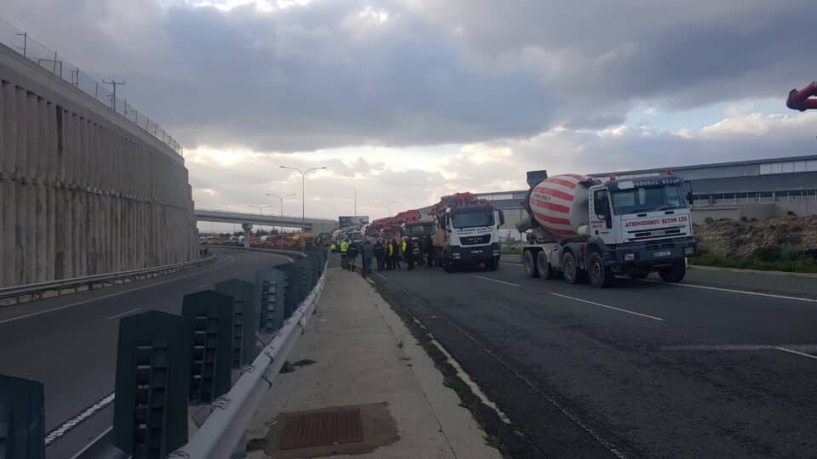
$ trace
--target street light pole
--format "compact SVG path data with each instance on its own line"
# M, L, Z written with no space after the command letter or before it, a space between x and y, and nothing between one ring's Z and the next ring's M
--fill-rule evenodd
M280 168L284 169L288 169L296 171L300 173L302 177L302 196L301 194L302 202L302 226L301 230L302 238L302 246L305 251L305 240L304 236L305 222L305 202L306 198L305 193L305 177L308 172L325 169L327 168L326 166L318 167L302 170L298 168L281 165L280 164Z
M280 207L279 206L280 212L280 216L282 220L284 215L283 210L283 204L284 198L298 195L296 193L292 193L284 195L283 196L276 193L266 193L267 196L273 196L278 198ZM281 229L279 235L279 241L283 248L283 229L284 227L282 222Z

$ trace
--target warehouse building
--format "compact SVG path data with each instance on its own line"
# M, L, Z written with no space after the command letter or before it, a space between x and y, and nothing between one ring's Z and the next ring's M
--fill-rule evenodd
M667 167L627 171L613 171L589 174L600 179L608 178L610 174L647 177L666 174L668 168L675 175L691 182L693 187L693 221L700 223L706 218L761 218L791 214L800 216L817 215L817 155L802 156L675 167ZM506 218L505 228L510 229L527 216L520 204L525 198L527 190L479 193L479 197L489 200L499 209L504 211Z

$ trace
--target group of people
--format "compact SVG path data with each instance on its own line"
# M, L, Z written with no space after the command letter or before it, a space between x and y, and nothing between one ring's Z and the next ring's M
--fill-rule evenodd
M342 268L354 272L357 268L356 264L359 256L362 260L362 270L364 274L373 272L373 262L376 262L377 271L388 270L401 270L401 260L406 263L408 271L418 267L432 268L434 264L434 248L431 236L426 236L422 238L404 238L399 243L396 237L389 241L378 238L374 244L368 239L352 242L343 239L339 244L331 243L332 252L340 252Z

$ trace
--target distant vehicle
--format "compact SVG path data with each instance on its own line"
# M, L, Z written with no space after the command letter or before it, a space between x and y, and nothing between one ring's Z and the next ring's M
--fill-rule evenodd
M616 275L627 275L638 280L656 271L665 282L679 282L684 278L686 270L686 257L697 255L697 243L693 237L691 214L688 202L691 198L691 187L669 171L664 176L628 178L611 176L607 182L581 175L569 174L548 178L546 170L528 172L529 191L523 205L530 216L516 228L521 232L530 230L529 243L523 249L523 262L527 276L551 279L561 274L567 282L573 284L589 280L592 285L599 288L608 287Z
M437 266L442 266L446 272L452 272L463 266L484 264L487 270L498 270L500 263L499 226L504 224L504 214L501 210L497 211L488 201L480 199L470 193L458 193L453 195L442 197L439 203L432 207L431 212L435 219L435 232L433 242Z

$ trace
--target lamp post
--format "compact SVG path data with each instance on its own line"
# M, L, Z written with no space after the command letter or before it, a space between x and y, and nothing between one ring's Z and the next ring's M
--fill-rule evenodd
M284 213L283 212L283 202L286 197L298 196L294 193L282 195L275 193L266 193L267 196L271 196L279 198L280 210L280 216L283 220ZM281 229L279 235L279 241L283 248L283 229L284 227L282 222Z
M389 212L389 218L393 217L392 208L392 204L398 204L398 201L390 201L388 202Z
M312 171L320 170L328 168L325 166L317 167L304 170L298 168L281 165L280 164L280 168L284 169L288 169L296 171L300 173L302 177L302 196L301 194L302 202L302 226L301 230L302 238L302 247L305 251L305 238L303 237L304 233L305 221L305 203L306 199L305 192L305 178L306 174Z

